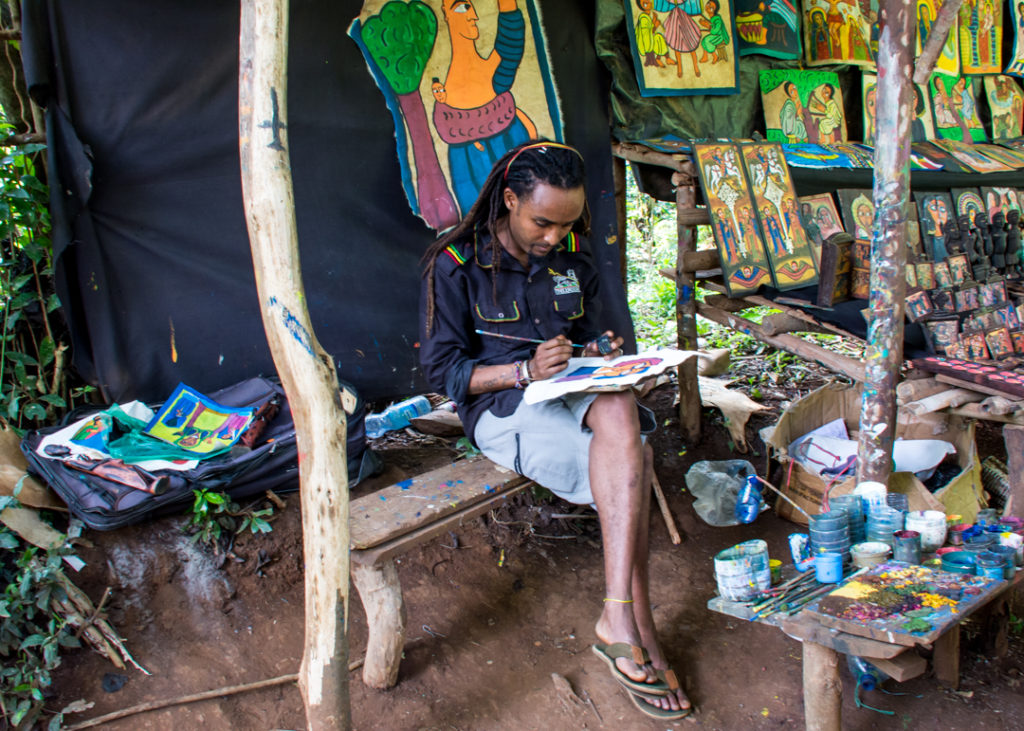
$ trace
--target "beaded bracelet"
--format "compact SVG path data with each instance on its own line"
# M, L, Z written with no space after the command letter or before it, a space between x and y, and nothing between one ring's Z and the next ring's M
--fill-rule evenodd
M515 388L522 389L532 381L527 360L513 362L514 370Z

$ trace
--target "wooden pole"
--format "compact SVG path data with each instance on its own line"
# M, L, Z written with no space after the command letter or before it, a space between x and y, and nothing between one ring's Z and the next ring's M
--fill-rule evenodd
M288 0L241 0L239 95L240 151L243 195L258 293L265 332L294 417L299 454L305 573L305 648L299 676L309 729L349 729L351 722L347 677L347 629L349 576L349 514L346 454L346 417L333 360L315 339L308 313L300 267L287 132L287 80Z
M697 350L695 279L692 272L686 271L683 260L696 249L695 226L682 220L680 213L694 208L696 195L692 176L689 182L679 182L676 189L677 235L676 291L677 342L680 350ZM680 398L679 413L683 435L689 443L694 444L701 438L701 405L697 375L697 359L689 358L677 367Z
M839 668L839 655L835 650L806 639L802 643L803 665L803 683L805 714L805 728L809 731L837 731L841 730L842 686Z
M857 469L857 481L873 480L886 484L891 467L897 404L896 391L903 354L906 245L910 177L909 168L913 89L910 79L915 35L912 10L916 5L908 0L883 0L880 7L880 35L879 39L874 190L875 220L871 248L871 278L864 386L861 406Z

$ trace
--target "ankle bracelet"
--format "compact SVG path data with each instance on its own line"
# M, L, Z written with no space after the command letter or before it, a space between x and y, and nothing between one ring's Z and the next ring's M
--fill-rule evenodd
M603 601L606 602L610 602L624 604L633 603L633 599L620 599L605 597Z

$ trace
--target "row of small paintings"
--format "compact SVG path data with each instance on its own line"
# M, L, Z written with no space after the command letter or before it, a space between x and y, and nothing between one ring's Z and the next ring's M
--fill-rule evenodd
M978 142L1020 137L1024 123L1024 93L1013 78L1003 75L985 76L983 83L992 121L990 133L986 133L978 112L978 102L972 81L964 76L934 73L926 90L915 83L911 135L914 142L938 139ZM760 71L759 79L768 140L792 144L834 144L848 141L843 96L838 74L832 71L781 69L769 69ZM877 76L865 72L862 76L861 95L863 114L863 142L871 146L875 143L877 95Z

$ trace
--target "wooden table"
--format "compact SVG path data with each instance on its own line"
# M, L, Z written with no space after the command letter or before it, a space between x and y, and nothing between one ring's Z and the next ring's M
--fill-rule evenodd
M801 642L805 726L808 731L841 731L842 683L840 667L843 655L850 654L864 658L894 679L901 682L925 673L927 664L914 647L898 642L856 635L826 626L814 614L805 610L792 616L768 615L755 621L780 628L786 635ZM945 687L957 689L959 681L959 642L960 624L966 617L982 611L987 619L986 635L989 639L991 653L1000 656L1006 654L1008 623L1007 601L1009 590L1024 583L1024 571L1018 570L1013 581L1004 582L986 599L959 615L956 622L930 644L921 643L920 647L932 648L932 660L936 678ZM716 597L708 602L708 609L732 616L750 619L745 605Z

